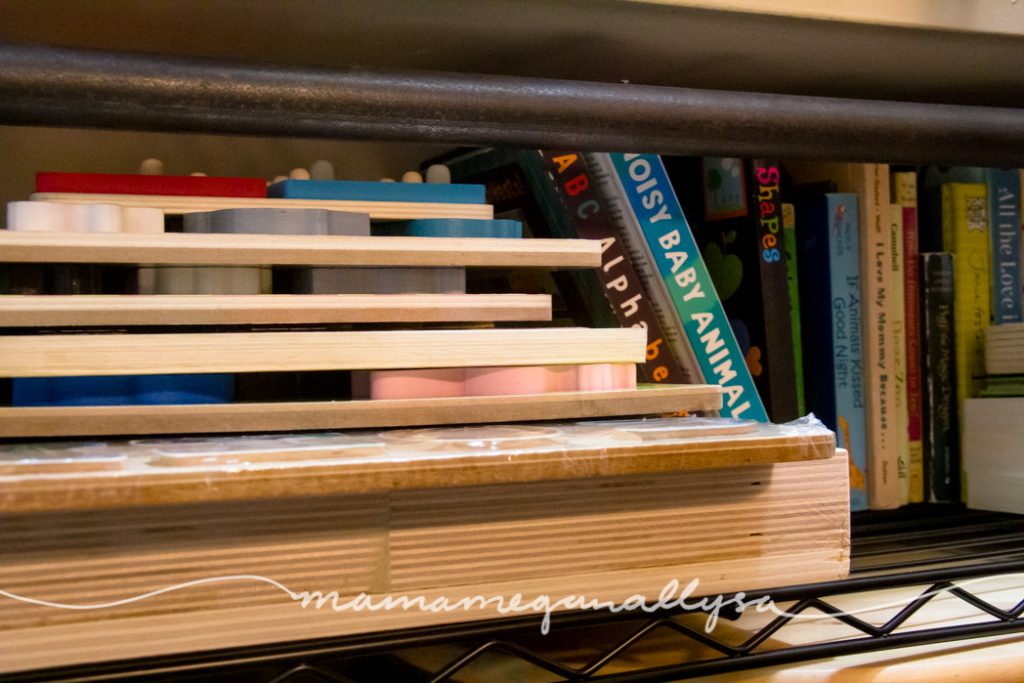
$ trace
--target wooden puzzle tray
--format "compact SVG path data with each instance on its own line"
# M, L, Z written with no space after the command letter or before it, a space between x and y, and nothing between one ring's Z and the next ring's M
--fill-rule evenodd
M51 263L230 265L376 266L385 267L596 268L601 265L601 243L595 240L434 237L196 233L67 233L0 230L0 262Z
M634 328L525 328L521 329L438 329L434 330L168 333L158 334L64 334L0 336L0 356L3 360L2 377L54 377L288 371L317 370L374 370L490 366L521 366L571 364L636 363L645 360L646 330Z
M489 204L457 204L445 203L312 199L300 199L150 195L38 192L31 195L32 200L93 204L114 204L124 206L162 209L165 214L178 214L234 208L311 209L325 209L368 214L372 220L398 220L428 218L454 218L493 219L493 207Z
M553 393L534 395L305 402L208 404L202 405L152 405L41 407L0 407L0 434L9 437L54 437L290 431L414 426L503 421L509 422L661 414L719 410L722 404L722 389L716 385L643 385L637 390L627 390Z
M773 425L735 419L680 417L559 424L488 426L404 430L144 440L102 443L11 444L0 447L0 512L28 512L298 496L310 496L567 479L730 467L831 458L835 453L834 434L816 421L787 425Z
M181 325L361 323L420 323L518 321L550 321L552 316L551 296L536 294L335 294L313 295L292 294L228 295L161 295L0 295L0 327L140 326Z

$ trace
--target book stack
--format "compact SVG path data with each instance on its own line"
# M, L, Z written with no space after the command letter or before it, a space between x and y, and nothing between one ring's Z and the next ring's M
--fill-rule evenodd
M1024 324L1018 323L993 325L988 328L985 344L985 368L988 376L1017 376L1024 375L1024 358L1020 352L1024 347Z
M1018 389L1014 395L995 396L970 399L965 402L963 421L963 463L965 475L965 499L970 508L1024 514L1024 502L1021 495L1021 488L1024 484L1024 464L1020 455L1020 445L1024 436L1020 418L1024 409L1024 393Z
M990 326L987 331L985 350L985 365L987 373L978 397L966 400L963 418L963 464L966 484L964 494L967 503L971 508L1024 514L1020 493L1024 480L1024 462L1020 456L1021 430L1021 416L1024 409L1024 364L1020 361L1024 347L1024 323L1007 323Z
M1021 175L1018 170L890 167L885 164L809 163L754 159L660 157L644 154L581 154L569 151L514 152L485 149L441 159L458 179L484 183L502 215L532 215L531 231L568 237L589 236L603 240L602 269L588 281L562 282L563 298L588 302L593 310L623 326L641 325L652 332L645 370L654 383L679 368L682 376L722 386L726 399L720 414L780 422L811 411L837 433L840 447L849 452L852 509L888 509L921 502L946 503L960 500L961 427L964 402L982 392L985 373L984 334L992 322L988 372L1020 372L1013 325L1021 320Z
M837 451L833 433L813 419L777 426L750 419L678 417L679 413L759 406L744 386L688 384L636 384L636 368L657 356L644 327L618 329L536 326L553 318L551 296L516 292L470 293L434 270L598 268L603 244L592 240L517 238L518 225L495 219L480 190L426 184L288 180L268 198L165 194L97 193L107 178L88 177L57 195L49 175L49 192L17 206L0 238L0 262L45 273L81 263L121 265L145 293L46 293L29 287L0 297L0 354L18 400L0 410L0 429L28 441L0 447L0 576L0 631L4 671L491 618L504 614L489 597L531 605L542 596L622 601L636 593L655 603L669 582L700 580L699 595L840 578L848 572L849 514L846 452ZM98 205L183 213L180 232L166 230L69 230L67 220L81 212L116 215ZM319 401L279 391L302 383L269 379L325 372L344 388ZM350 607L404 596L424 603L468 601L452 609ZM375 287L395 267L406 280L401 293ZM213 374L232 391L215 395L197 381ZM713 306L698 325L709 336L721 323ZM139 401L139 377L164 381ZM40 441L42 437L116 437L128 440ZM77 401L68 400L65 378L77 381ZM473 204L432 201L455 194ZM117 393L96 377L120 382ZM41 211L47 228L32 228Z

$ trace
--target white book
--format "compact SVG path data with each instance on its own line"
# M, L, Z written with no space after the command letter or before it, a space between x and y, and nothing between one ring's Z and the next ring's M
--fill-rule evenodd
M1024 458L1021 453L1020 445L1024 435L1024 397L969 399L965 401L962 419L962 469L966 476L964 482L966 504L971 509L988 510L1019 514L1024 514Z

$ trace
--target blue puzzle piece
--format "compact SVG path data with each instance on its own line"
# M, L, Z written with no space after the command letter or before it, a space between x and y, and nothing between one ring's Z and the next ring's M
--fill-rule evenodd
M299 180L287 179L271 185L266 192L270 198L399 202L466 204L486 204L485 186L464 184L376 182L369 181L319 180Z
M522 224L518 221L506 219L452 219L438 218L436 219L420 219L405 221L379 222L371 226L371 234L389 236L446 237L473 237L522 238Z
M12 406L81 406L104 405L130 405L135 403L135 391L134 378L130 376L98 376L90 377L17 378L12 381Z
M234 378L232 374L212 374L172 375L149 375L136 377L136 403L142 405L154 405L227 403L232 401L234 394Z

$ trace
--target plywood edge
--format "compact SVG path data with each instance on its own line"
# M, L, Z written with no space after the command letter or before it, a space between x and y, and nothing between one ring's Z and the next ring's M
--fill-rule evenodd
M4 360L0 373L8 377L49 377L292 371L309 370L365 370L644 362L646 351L646 330L633 328L501 328L489 329L395 330L391 331L231 332L147 334L15 335L0 336L0 355Z
M600 242L596 240L531 238L527 239L379 236L219 234L191 233L62 233L0 230L0 262L49 263L185 264L190 265L294 265L329 266L595 268L600 266Z
M133 326L168 325L350 323L487 322L494 321L550 321L552 316L550 295L504 294L335 294L327 295L262 295L74 295L62 296L0 295L0 327Z
M10 654L0 662L0 671L9 672L56 666L115 660L125 656L125 643L130 643L132 657L166 655L294 640L398 630L446 623L471 622L503 616L491 604L470 609L434 612L417 610L334 611L328 602L321 610L311 606L305 609L283 593L275 604L250 605L193 612L133 616L128 618L96 620L2 632ZM767 551L730 559L601 572L572 573L561 576L402 591L394 591L391 595L423 596L426 604L442 597L452 602L473 596L527 596L519 602L525 606L537 595L551 596L552 601L575 594L619 603L636 594L646 595L652 605L668 582L675 580L681 585L671 598L680 598L680 591L694 578L699 579L699 589L686 600L693 604L702 596L771 588L781 583L800 584L843 579L849 574L848 551L827 547L784 553ZM302 584L287 587L298 592L341 590L333 584ZM373 605L387 594L370 592ZM197 619L202 619L203 627L196 629Z
M722 389L716 385L646 385L637 390L559 393L514 396L279 403L243 403L212 405L173 405L30 407L0 408L0 432L11 437L49 437L292 431L396 427L495 422L497 410L509 422L571 419L717 410L722 407Z
M32 200L74 203L97 203L148 208L159 208L167 214L181 214L200 211L211 211L233 208L301 208L324 209L368 214L372 220L403 220L433 218L453 218L492 219L494 215L493 208L490 204L463 204L416 202L263 198L109 194L63 193L38 192L31 195Z

